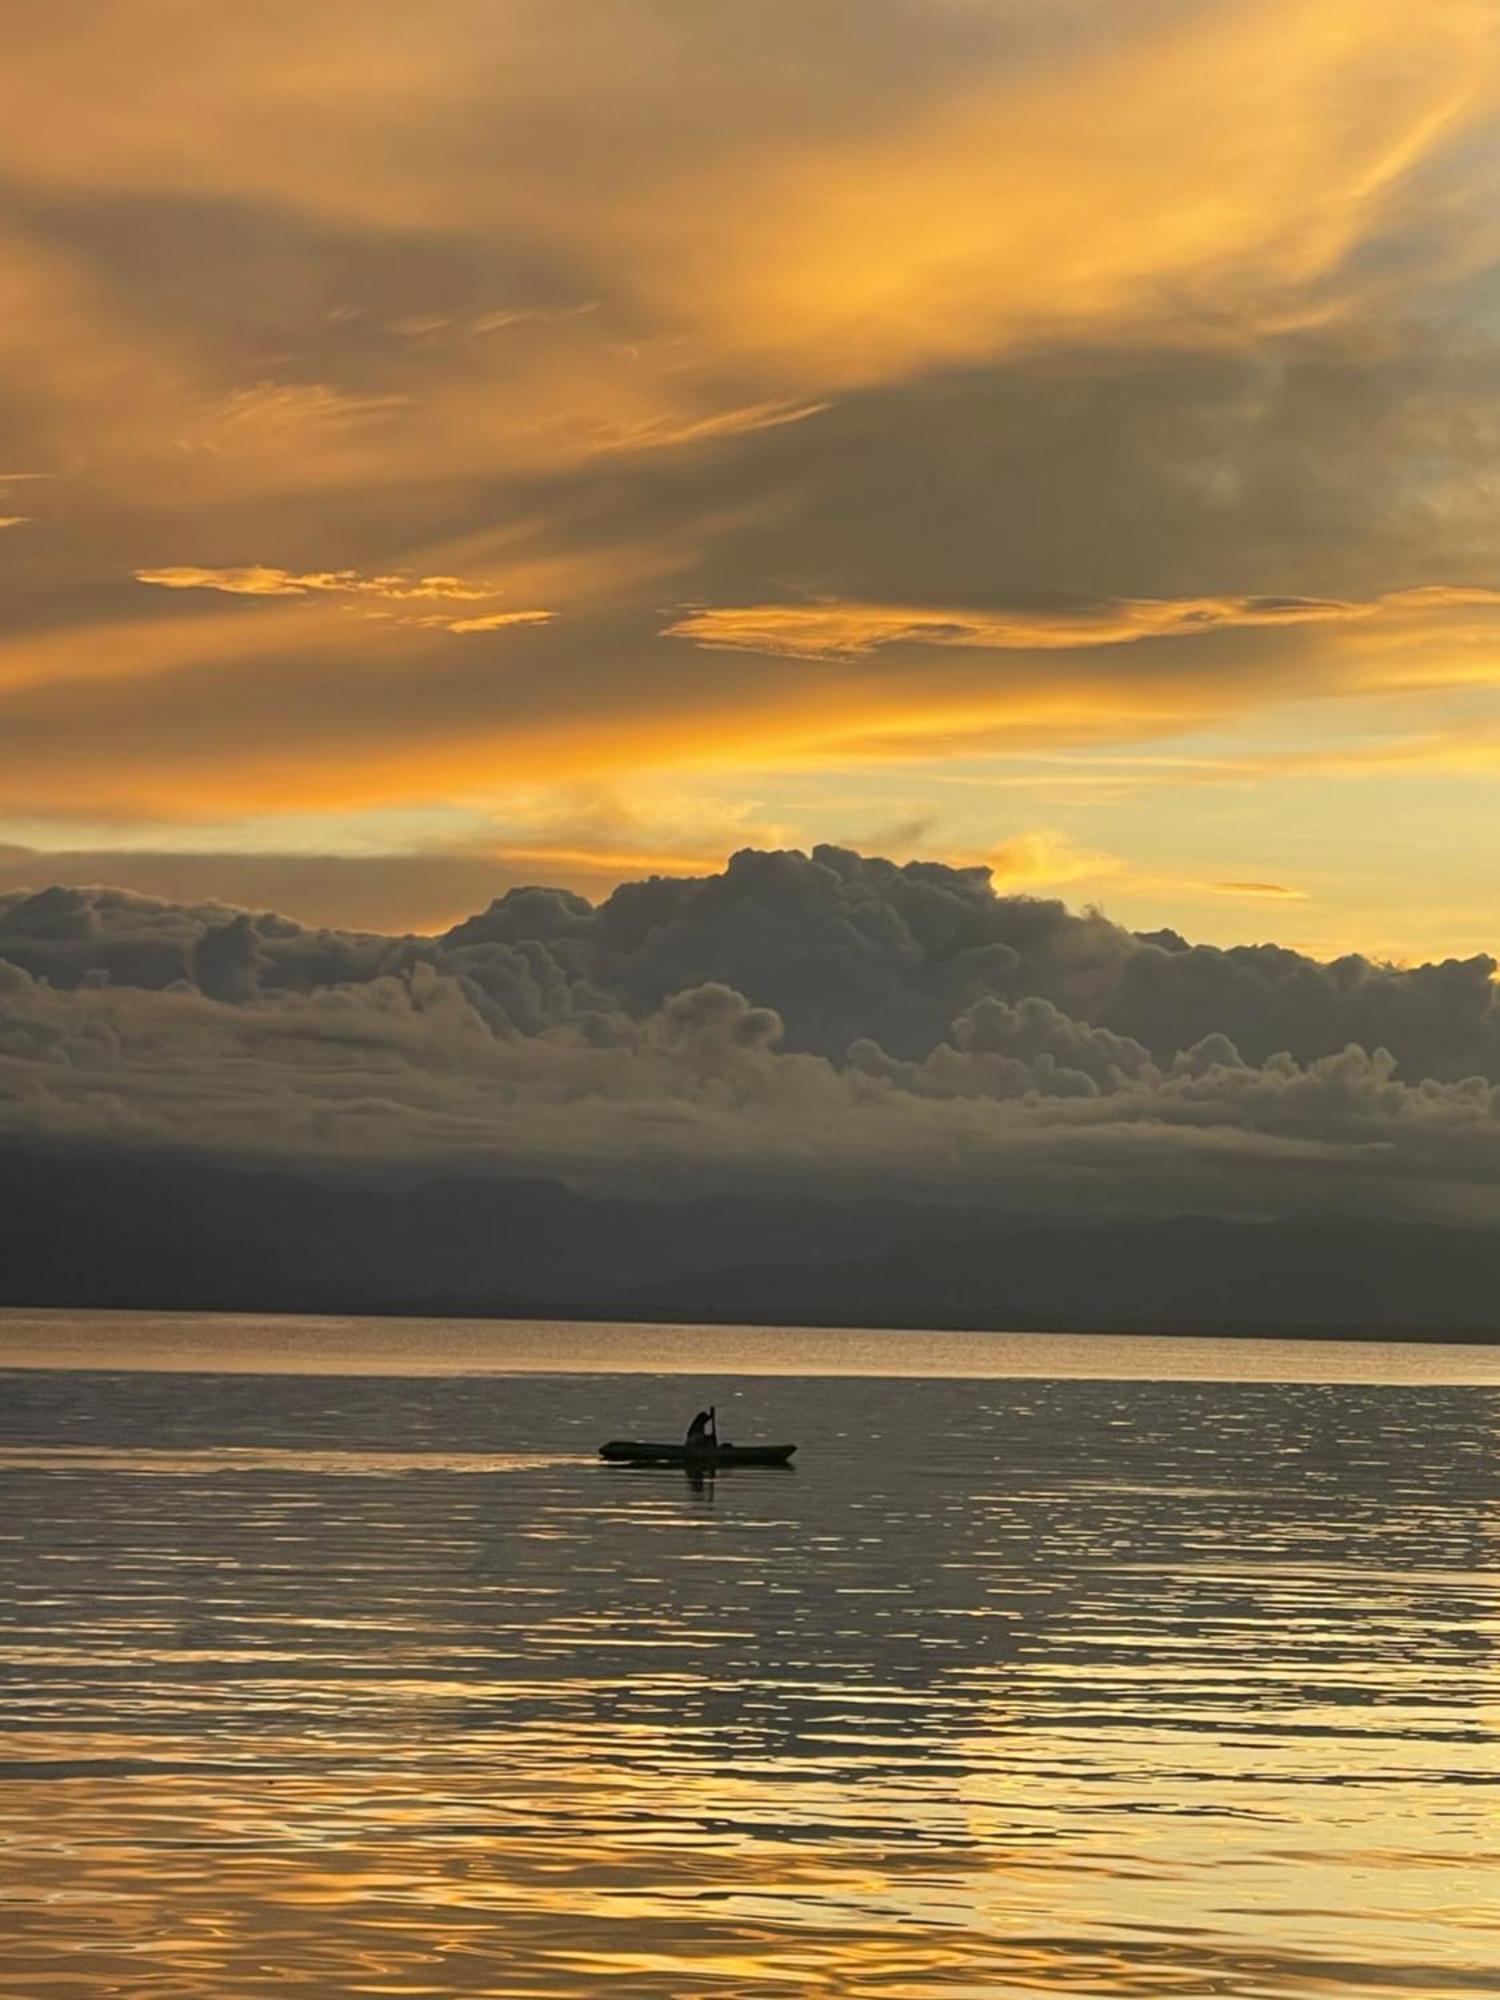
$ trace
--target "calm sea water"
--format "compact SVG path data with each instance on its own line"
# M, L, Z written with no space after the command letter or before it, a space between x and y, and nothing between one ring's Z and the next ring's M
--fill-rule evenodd
M1469 1350L208 1320L0 1314L0 1989L12 2000L238 2000L238 1996L588 1996L1006 2000L1006 1996L1468 1996L1500 1993L1498 1600L1500 1352ZM727 1435L798 1441L797 1468L706 1479L602 1466L592 1454L603 1437L672 1435L711 1393Z

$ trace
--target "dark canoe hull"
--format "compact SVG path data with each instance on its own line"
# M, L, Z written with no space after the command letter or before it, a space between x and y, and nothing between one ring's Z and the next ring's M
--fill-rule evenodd
M705 1448L690 1448L684 1444L615 1440L599 1447L599 1456L610 1463L680 1467L701 1471L740 1466L786 1466L796 1449L795 1445L763 1445L743 1446L728 1444Z

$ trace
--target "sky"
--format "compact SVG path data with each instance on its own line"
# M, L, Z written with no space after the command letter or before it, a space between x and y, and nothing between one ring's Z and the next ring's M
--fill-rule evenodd
M219 900L345 929L441 931L513 885L542 882L598 898L650 874L711 876L738 849L836 847L992 870L996 888L1101 908L1118 926L1410 963L1490 950L1500 877L1500 573L1494 539L1500 418L1500 23L1489 0L613 0L347 0L208 9L185 0L57 0L13 28L0 81L0 891L102 881L188 906Z

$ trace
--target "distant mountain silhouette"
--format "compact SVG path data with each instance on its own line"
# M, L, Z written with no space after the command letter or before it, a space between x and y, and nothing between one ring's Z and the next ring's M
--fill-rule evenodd
M1203 1217L1058 1223L911 1202L717 1197L685 1204L588 1198L550 1181L444 1177L403 1186L222 1166L189 1157L66 1154L0 1150L0 1303L92 1307L646 1319L958 1328L1360 1333L1500 1339L1500 1236L1428 1225L1344 1220L1250 1223Z

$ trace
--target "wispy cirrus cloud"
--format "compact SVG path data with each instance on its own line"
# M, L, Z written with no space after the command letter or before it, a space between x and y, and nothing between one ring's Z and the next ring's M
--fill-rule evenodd
M1219 881L1201 885L1213 893L1229 896L1277 900L1306 900L1308 892L1302 889L1274 882L1252 881Z
M185 449L231 458L253 455L283 457L290 451L303 453L343 432L392 420L408 408L409 398L399 394L361 394L319 382L280 382L272 380L236 387L186 414L180 439Z
M685 612L666 627L663 636L690 640L707 647L815 659L859 658L895 645L1014 651L1087 649L1164 638L1194 638L1219 630L1339 624L1461 607L1500 608L1500 590L1479 586L1432 586L1386 594L1364 602L1315 597L1254 595L1182 598L1105 599L1082 603L988 610L828 600L819 603L704 607Z
M230 595L264 598L299 598L320 594L400 605L430 602L479 604L500 594L493 585L445 575L409 576L396 574L364 575L352 570L295 573L273 567L256 565L222 568L183 566L136 570L136 581L173 590L210 590ZM519 609L467 615L373 613L378 617L393 617L399 623L463 634L493 633L510 627L549 624L555 613L545 609Z
M440 621L449 632L460 634L491 632L517 626L540 625L551 623L555 614L546 610L523 610L494 613Z
M430 599L481 601L497 594L492 585L450 576L363 575L353 569L296 573L264 565L233 566L217 568L186 565L136 570L136 581L174 590L207 589L234 595L267 596L299 596L314 592L374 596L395 601Z

